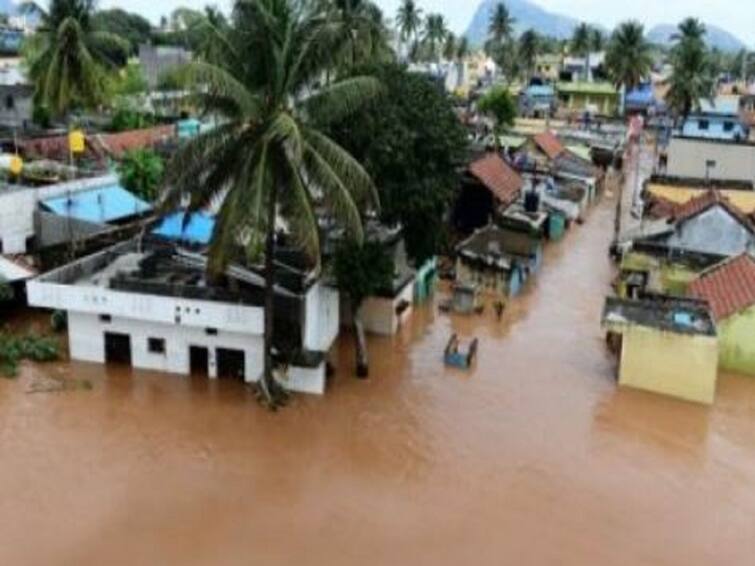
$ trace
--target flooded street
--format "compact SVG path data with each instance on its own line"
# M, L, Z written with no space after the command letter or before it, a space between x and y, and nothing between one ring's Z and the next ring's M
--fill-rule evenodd
M36 565L127 564L392 564L430 565L489 564L649 565L752 564L755 542L755 380L727 375L720 380L717 404L711 409L637 392L617 390L599 322L613 272L607 252L614 228L615 195L600 202L584 226L574 228L564 242L548 248L543 272L498 323L490 309L483 317L449 318L431 307L419 312L397 338L371 340L372 380L353 380L353 346L344 339L339 356L339 374L325 399L297 397L290 407L275 415L262 410L243 386L75 364L28 366L18 381L0 381L0 564ZM444 369L441 351L454 331L465 340L480 338L479 363L469 374ZM94 389L60 394L27 394L31 382L50 374L91 381Z

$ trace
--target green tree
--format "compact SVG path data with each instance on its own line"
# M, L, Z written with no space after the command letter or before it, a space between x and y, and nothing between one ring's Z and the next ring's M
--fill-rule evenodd
M74 107L94 108L102 102L107 92L106 74L117 66L113 53L127 54L129 44L120 37L97 28L93 21L95 0L52 0L47 11L32 3L24 3L24 12L37 12L41 19L39 27L30 41L34 46L29 50L33 58L28 62L31 78L35 85L35 97L38 104L45 106L58 116L64 116Z
M488 37L489 51L491 52L499 48L512 39L514 28L516 21L511 15L506 5L502 1L494 7L490 15L488 30Z
M392 58L393 53L389 45L390 32L384 20L382 11L372 2L368 0L332 0L325 3L331 24L334 29L332 50L336 55L337 66L347 70L357 65L380 59Z
M358 69L357 73L375 75L384 86L385 94L348 119L337 121L331 128L331 135L364 165L378 187L381 204L381 220L388 225L402 224L408 254L417 266L442 251L446 224L444 220L455 195L459 180L458 170L464 159L467 145L466 132L455 114L452 101L425 76L409 72L401 65L387 64Z
M118 8L94 12L92 19L93 28L121 37L129 43L129 54L137 54L139 45L150 42L152 34L152 25L147 19L137 14Z
M427 16L425 24L425 29L423 38L423 42L429 59L435 61L439 60L440 56L440 51L446 40L448 33L446 21L443 15L434 13Z
M671 50L670 59L673 68L670 80L670 86L667 98L669 106L679 118L685 119L694 109L699 108L701 99L712 98L715 84L715 70L711 55L705 42L706 32L705 26L698 20L689 17L680 24L678 33L674 35L674 45Z
M418 36L422 27L423 19L423 12L415 0L403 0L397 12L396 21L400 39L405 46L408 46L407 52L411 53L413 45L418 44Z
M462 61L469 55L470 49L468 37L464 36L458 40L457 45L456 56L457 60Z
M454 33L448 32L443 48L443 58L447 61L452 61L456 59L458 51L458 42L456 37Z
M203 109L223 117L220 127L203 134L179 149L169 166L163 205L168 211L188 199L190 214L223 197L209 252L209 270L220 275L242 242L251 258L264 257L265 285L264 372L259 386L267 402L274 408L280 396L273 375L274 308L276 219L284 217L292 238L315 262L319 261L319 227L314 206L322 206L344 225L350 237L360 243L363 238L361 212L370 206L377 206L378 200L374 185L362 166L346 151L321 131L328 124L347 117L380 93L380 84L375 78L355 77L312 90L332 61L323 48L329 46L330 34L318 8L292 0L239 0L234 4L233 21L222 47L223 55L215 64L196 62L184 68L184 79L197 86L196 96Z
M514 99L507 88L501 87L495 87L485 94L478 102L478 109L482 114L487 116L493 120L495 125L494 130L496 147L500 148L500 137L506 129L513 126L517 115L517 107Z
M540 50L540 38L535 30L529 29L522 34L519 39L519 45L518 52L522 68L525 74L525 82L528 82L532 75L536 64L536 60Z
M392 288L395 269L394 262L380 243L367 241L362 245L352 242L346 242L337 249L334 265L335 274L339 289L348 296L354 320L357 375L362 378L368 377L369 371L369 366L365 335L361 315L361 310L364 300L379 293Z
M652 48L645 38L643 25L638 22L630 21L621 24L613 34L608 45L605 62L607 72L614 84L622 90L622 97L628 91L638 87L649 75L653 65Z
M158 197L165 170L163 159L152 149L138 149L127 152L118 165L118 171L122 186L147 202L154 202Z
M590 68L591 33L591 29L589 25L585 23L581 23L574 31L571 41L571 52L575 55L579 57L585 58L585 66L584 79L585 81L589 80Z

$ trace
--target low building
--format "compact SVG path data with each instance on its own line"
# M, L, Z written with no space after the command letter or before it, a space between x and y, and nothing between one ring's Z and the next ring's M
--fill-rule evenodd
M555 114L558 102L555 89L551 85L543 84L532 84L519 93L519 112L520 116L539 119L551 116Z
M107 175L99 177L37 187L23 186L7 186L0 190L0 253L11 254L21 254L87 237L102 232L109 226L120 224L136 219L148 213L151 207L121 187L117 176Z
M24 130L30 127L33 121L33 107L34 87L26 78L20 67L20 63L0 66L0 127L17 130Z
M679 207L675 208L671 217L666 220L650 223L658 228L654 233L639 240L652 242L681 250L728 257L739 255L752 248L755 243L755 227L752 218L736 207L718 192L711 190Z
M718 341L715 324L705 302L683 299L657 298L640 301L608 298L603 313L603 326L608 334L608 343L619 357L618 381L621 386L648 391L702 404L713 404L715 397L718 366Z
M257 382L262 376L264 348L264 277L255 271L232 265L226 272L226 283L221 284L207 278L207 261L203 256L143 240L132 240L64 266L28 283L27 287L29 304L36 307L67 311L71 359L95 363L120 363L146 370ZM275 302L276 349L281 359L281 381L293 391L324 393L326 378L326 357L339 332L339 293L308 273L288 268L279 274Z
M500 208L506 208L519 199L524 185L524 181L519 173L501 157L494 153L489 153L471 162L462 178L462 183L453 212L453 223L456 229L465 235L489 224Z
M620 273L617 283L617 293L620 297L636 299L649 295L686 296L690 284L707 270L728 259L724 256L687 251L647 242L636 242L623 254L620 265Z
M755 375L755 260L750 254L744 254L718 265L705 272L690 285L689 292L691 297L707 301L717 324L719 334L720 366L723 370Z
M476 231L472 236L457 246L456 282L461 285L477 287L482 292L509 297L518 295L529 278L539 271L542 264L543 250L542 241L538 238L528 234L498 227L493 224Z
M594 115L613 116L618 113L620 98L618 90L612 84L608 83L564 82L559 82L557 88L559 98L566 110L573 113L589 113Z
M554 82L559 80L563 61L562 56L557 54L541 54L536 57L535 66L535 74L545 80L548 81Z
M651 82L646 82L628 92L625 97L625 114L641 114L646 116L654 114L658 109L659 104L655 95L655 90Z
M721 96L712 101L701 99L699 111L692 113L684 120L681 130L681 136L696 139L710 139L726 141L741 141L747 139L748 133L740 118L739 97L725 97Z

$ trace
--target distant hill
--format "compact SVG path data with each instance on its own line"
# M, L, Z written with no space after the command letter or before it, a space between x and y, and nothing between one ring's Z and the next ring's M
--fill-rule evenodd
M576 19L549 11L529 0L505 0L506 5L516 21L516 31L520 33L531 28L536 30L542 35L565 39L571 37L575 28L580 22ZM478 46L482 45L487 37L491 12L501 0L483 0L478 8L466 33L471 44Z
M715 47L723 51L734 52L747 48L746 44L734 35L718 27L706 24L707 32L707 39L708 43L711 47ZM672 37L678 30L677 26L668 24L654 26L648 33L648 39L654 43L664 45L669 45L672 41Z

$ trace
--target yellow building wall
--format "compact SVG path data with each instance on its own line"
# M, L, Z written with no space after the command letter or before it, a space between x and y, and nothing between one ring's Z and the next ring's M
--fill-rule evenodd
M727 371L746 374L755 375L755 306L720 323L719 322L720 350L720 367Z
M704 188L683 187L653 184L648 185L647 189L650 194L678 204L685 204L695 198L702 196L708 190ZM750 214L755 212L755 191L735 190L721 190L720 193L731 201L735 206L746 214Z
M682 335L634 325L622 329L623 345L620 366L620 385L670 396L683 400L705 404L712 404L715 396L718 366L718 346L716 337L694 335Z
M686 296L688 286L701 274L686 266L660 260L656 257L640 252L632 251L625 255L621 265L622 272L631 271L646 271L651 273L650 290L666 294L678 296ZM626 299L626 287L622 284L619 295ZM653 288L657 281L661 288Z

